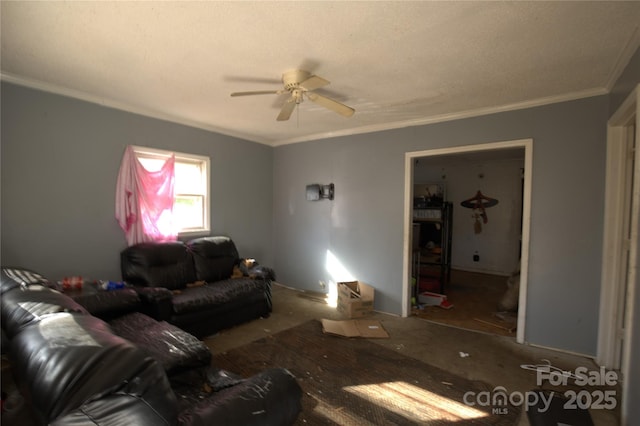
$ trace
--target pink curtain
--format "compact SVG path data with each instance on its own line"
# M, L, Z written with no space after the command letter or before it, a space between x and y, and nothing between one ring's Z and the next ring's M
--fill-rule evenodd
M158 241L176 241L177 233L173 225L172 215L174 198L175 164L175 156L171 156L165 163L159 171L148 172L138 160L132 147L128 145L123 156L117 180L115 217L126 235L128 246L141 242Z

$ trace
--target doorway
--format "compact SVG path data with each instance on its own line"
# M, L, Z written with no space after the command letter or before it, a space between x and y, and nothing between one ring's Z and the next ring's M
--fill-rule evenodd
M605 213L600 309L597 363L605 367L622 371L622 424L626 423L629 411L629 394L637 391L637 387L632 389L634 381L628 378L633 377L632 368L639 369L632 366L633 352L638 352L638 310L637 305L638 279L637 270L640 252L639 246L640 206L640 150L637 143L640 138L640 85L638 85L609 120L607 135L607 164L606 168Z
M516 295L518 310L515 320L516 328L516 341L524 343L524 322L526 310L526 293L528 262L529 228L531 191L532 139L509 141L405 153L405 223L403 309L403 316L408 316L411 312L413 295L416 282L413 278L415 267L415 255L412 249L414 230L413 220L414 194L414 176L416 169L416 162L424 161L433 164L453 158L462 158L468 160L498 158L511 155L515 152L524 157L521 178L522 207L519 222L521 233L520 243L515 242L515 260L520 253L520 280L519 291ZM453 223L454 230L463 226L469 226L477 232L482 225L487 226L488 218L491 214L490 210L479 212L461 207L458 199L457 205L452 208L458 209L458 218L463 217L466 223ZM488 276L484 276L482 269L475 270L472 265L459 273L469 278L469 274L477 274L473 279L486 282ZM471 254L458 252L459 265L465 263L459 260L470 256L471 261ZM489 170L477 170L478 176L484 176ZM475 225L472 218L473 214L481 215L482 219L477 216ZM451 272L451 279L456 279L456 269ZM454 267L456 262L456 251L454 248L453 261ZM472 254L475 262L477 256L483 255ZM506 269L513 271L513 264ZM504 280L506 289L507 276Z

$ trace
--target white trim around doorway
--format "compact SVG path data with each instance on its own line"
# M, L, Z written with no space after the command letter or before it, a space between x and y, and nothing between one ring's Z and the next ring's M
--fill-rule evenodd
M622 352L621 343L623 336L624 324L619 320L625 308L620 304L627 296L622 293L621 284L627 279L627 254L623 251L624 239L623 219L625 206L625 194L630 190L626 182L626 174L630 172L626 166L629 152L627 152L628 126L631 126L635 116L636 106L635 99L636 95L634 91L613 115L608 123L607 134L607 150L603 250L598 341L598 347L596 361L599 365L612 369L621 369Z
M636 304L636 292L640 291L638 287L638 265L640 261L638 246L640 222L640 167L640 85L636 85L634 89L608 121L607 138L607 153L602 271L599 318L598 343L596 362L600 365L612 369L620 369L622 375L621 424L626 425L631 421L632 403L629 396L631 392L637 393L638 386L632 378L632 362L638 362L631 353L638 350L640 342L633 340L637 330L639 313ZM629 208L624 200L630 197L626 202L630 202L630 228L626 231L624 225L625 209ZM635 127L635 150L628 153L628 141L634 136L628 132ZM627 167L630 156L634 158L632 171ZM628 183L623 173L631 173L632 183Z
M409 317L411 306L411 273L410 262L411 256L410 247L412 227L413 185L413 170L414 160L419 157L456 154L513 148L524 148L525 153L524 164L525 162L523 197L522 231L521 254L521 273L516 342L525 343L525 328L527 284L529 251L532 175L533 139L522 139L520 140L506 141L418 151L405 153L405 175L403 249L403 279L402 302L402 317Z

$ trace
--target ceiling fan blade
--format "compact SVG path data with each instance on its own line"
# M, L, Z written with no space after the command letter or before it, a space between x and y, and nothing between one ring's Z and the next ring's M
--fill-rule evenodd
M244 83L248 83L269 84L269 85L276 84L282 84L281 79L269 78L259 78L247 76L224 76L223 79L228 82Z
M271 90L267 91L257 91L237 92L231 93L231 97L244 96L258 95L271 94L277 94L281 91L279 90Z
M307 97L312 101L320 105L333 111L346 117L351 117L356 110L352 108L334 100L318 94L311 92L307 92Z
M312 91L330 84L331 83L327 80L315 75L311 76L299 84L300 87L308 91Z
M282 108L277 118L277 121L285 121L289 120L290 117L297 104L294 96L291 96L285 103Z

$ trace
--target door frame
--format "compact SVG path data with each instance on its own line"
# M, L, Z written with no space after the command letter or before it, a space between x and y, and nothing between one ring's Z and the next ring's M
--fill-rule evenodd
M626 187L627 157L628 128L636 113L636 124L638 120L636 112L637 106L636 98L638 94L637 88L626 99L608 121L606 165L604 226L599 325L597 360L598 364L614 369L621 369L620 361L622 353L618 342L621 337L621 325L617 320L621 308L620 303L622 280L628 266L621 270L624 262L622 249L624 242L622 217L624 213L625 194L630 189Z
M596 361L599 365L613 369L620 369L622 374L622 412L623 424L629 408L627 398L630 381L624 378L629 378L632 347L640 343L631 341L636 326L633 319L639 316L634 302L637 290L638 244L638 218L640 214L640 84L638 84L608 121L607 134L607 151L603 249L597 356ZM627 144L630 136L629 127L635 122L635 142L634 165L632 178L630 238L625 242L623 218L626 192L631 190L626 185ZM628 260L625 268L625 251L622 246L627 244L629 245ZM626 281L626 293L623 286Z
M516 140L425 150L405 153L405 175L403 249L403 269L402 314L403 318L409 316L411 307L411 252L410 248L412 239L413 180L414 160L420 157L468 153L513 148L524 148L524 178L522 208L521 272L516 341L521 344L525 342L526 299L527 291L529 255L530 225L532 177L533 153L533 138Z

